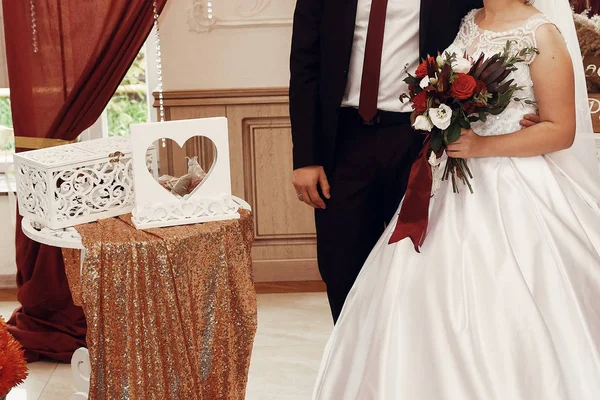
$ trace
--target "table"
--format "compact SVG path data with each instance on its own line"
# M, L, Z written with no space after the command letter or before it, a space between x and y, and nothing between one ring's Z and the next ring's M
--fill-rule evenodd
M244 399L253 340L256 330L256 298L252 278L250 253L253 236L252 216L245 202L238 220L138 231L130 224L130 216L123 216L56 232L43 232L24 220L24 232L34 240L63 247L68 278L75 302L83 307L88 324L88 339L89 360L85 348L74 354L72 366L79 390L71 399L87 399L86 386L89 377L89 399Z

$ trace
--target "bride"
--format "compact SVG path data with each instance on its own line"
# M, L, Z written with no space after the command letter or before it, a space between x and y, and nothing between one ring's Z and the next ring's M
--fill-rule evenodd
M585 78L568 0L536 0L535 7L524 0L484 0L484 8L470 12L464 19L459 34L447 52L472 56L498 54L511 39L514 51L533 46L540 50L510 76L523 88L518 97L536 99L541 124L520 130L521 115L536 111L534 106L514 101L502 114L463 132L460 140L448 149L451 156L467 158L474 176L474 195L464 188L456 195L446 180L431 198L428 234L418 254L409 239L388 245L398 218L394 219L370 255L345 304L324 354L313 399L329 400L600 400L600 188L593 152L592 131L585 90Z

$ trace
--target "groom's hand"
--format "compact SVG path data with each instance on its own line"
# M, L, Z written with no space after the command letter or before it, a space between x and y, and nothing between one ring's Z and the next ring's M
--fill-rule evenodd
M520 122L520 124L522 127L522 129L530 127L540 123L540 116L537 114L526 114Z
M320 186L323 195L326 199L330 199L330 186L328 182L327 177L322 166L310 166L297 169L294 172L293 183L299 200L314 208L326 209L326 206L324 200L319 194L317 186Z

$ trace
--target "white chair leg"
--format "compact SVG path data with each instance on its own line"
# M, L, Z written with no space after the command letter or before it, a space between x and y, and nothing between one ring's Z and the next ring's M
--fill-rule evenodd
M85 348L78 348L73 355L71 363L74 385L77 390L75 394L71 395L68 400L87 400L89 391L90 383L91 367L88 350Z

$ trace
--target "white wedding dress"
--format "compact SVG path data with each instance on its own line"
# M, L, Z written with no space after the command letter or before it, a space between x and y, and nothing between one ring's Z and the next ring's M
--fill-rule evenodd
M428 235L419 255L408 238L393 245L387 244L398 219L392 222L370 255L349 296L325 351L313 398L320 400L600 400L600 209L597 199L580 187L547 156L528 158L490 158L469 160L474 177L472 195L462 184L460 194L454 194L450 183L444 181L431 200ZM508 39L514 40L513 49L535 46L535 30L550 20L542 14L532 17L520 28L499 33L482 30L474 23L474 11L465 17L459 35L448 51L461 55L466 51L475 57L482 52L489 55L500 52ZM473 126L479 135L497 135L516 131L524 114L535 110L514 101L501 116ZM534 92L528 65L523 63L511 76L525 89L518 96L534 99Z

